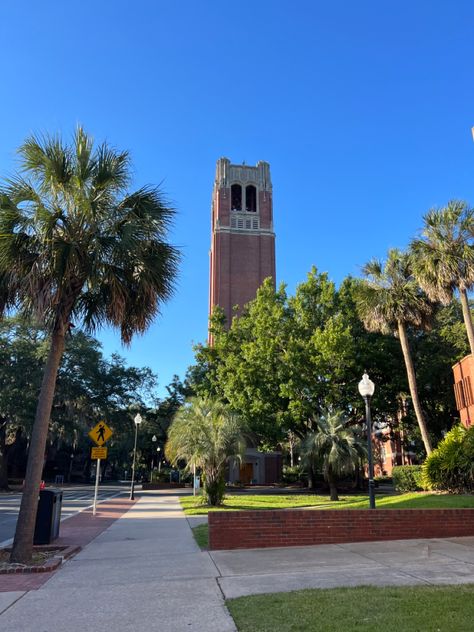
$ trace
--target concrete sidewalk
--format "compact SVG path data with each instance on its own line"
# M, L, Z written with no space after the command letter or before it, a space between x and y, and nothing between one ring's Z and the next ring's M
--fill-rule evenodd
M209 554L200 551L194 541L191 530L180 507L178 497L144 492L136 505L68 562L46 583L38 590L25 593L1 593L0 606L4 610L0 617L0 629L18 632L93 632L102 631L127 632L176 632L204 630L208 632L235 632L235 626L225 607L223 597L216 580L218 572Z
M236 628L225 607L224 599L244 595L312 588L365 585L397 585L474 583L474 538L417 540L208 552L202 552L198 549L176 495L155 491L144 493L133 507L60 569L37 591L0 593L0 629L15 632L116 632L182 632L189 630L212 632L235 632ZM203 519L191 519L192 524Z
M254 594L281 592L311 588L329 588L367 585L382 586L474 583L474 537L445 539L381 541L349 544L223 551L214 551L211 555L220 573L219 584L226 598L231 598Z

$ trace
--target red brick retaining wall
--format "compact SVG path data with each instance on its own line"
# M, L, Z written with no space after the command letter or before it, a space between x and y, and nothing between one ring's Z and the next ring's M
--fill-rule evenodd
M209 512L209 546L210 550L245 548L279 547L384 540L470 536L474 535L474 509L377 509L373 510L294 510L219 512Z

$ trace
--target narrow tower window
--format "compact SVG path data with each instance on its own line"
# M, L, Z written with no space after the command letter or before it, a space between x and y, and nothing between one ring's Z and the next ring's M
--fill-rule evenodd
M246 188L246 211L251 212L257 212L257 202L256 187L252 185L248 185Z
M242 211L242 189L241 185L237 184L233 184L231 187L231 209L234 211Z

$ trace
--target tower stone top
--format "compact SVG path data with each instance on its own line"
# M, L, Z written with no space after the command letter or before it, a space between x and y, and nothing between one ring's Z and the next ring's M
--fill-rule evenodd
M256 166L252 166L244 164L232 164L228 158L222 157L217 161L216 170L215 188L220 189L230 187L233 183L248 184L255 184L260 191L271 191L272 187L270 173L270 166L268 162L264 161L258 161Z
M232 164L228 158L222 157L217 162L211 209L210 293L209 310L211 314L216 304L223 309L229 326L236 314L241 313L247 303L255 298L256 292L266 278L271 277L275 284L275 235L273 227L273 198L269 163L261 160L254 166L243 164Z

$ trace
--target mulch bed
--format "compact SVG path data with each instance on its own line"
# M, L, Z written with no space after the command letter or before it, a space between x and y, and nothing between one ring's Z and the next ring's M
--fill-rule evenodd
M34 547L32 560L30 564L14 563L10 563L9 559L11 551L11 547L0 550L0 574L38 573L52 571L56 569L67 559L79 552L81 548L80 546L61 546L39 545Z

